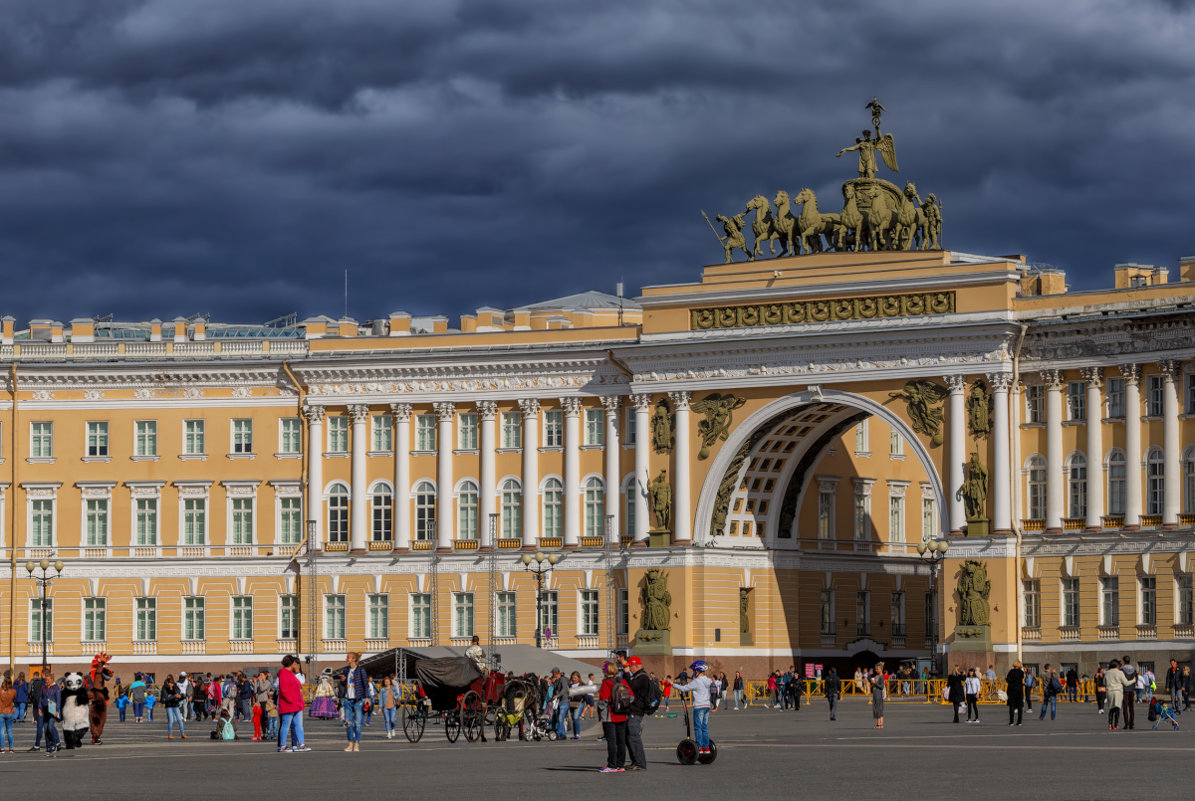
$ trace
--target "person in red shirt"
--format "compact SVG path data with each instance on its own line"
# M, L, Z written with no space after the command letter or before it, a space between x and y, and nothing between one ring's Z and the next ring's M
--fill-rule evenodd
M302 718L306 705L297 675L299 664L297 657L287 654L282 661L282 668L278 674L278 706L281 719L278 738L278 752L299 752L312 750L305 745ZM286 746L288 732L293 731L292 740L295 744L290 747Z
M624 685L630 693L630 685L621 677L618 665L614 662L608 661L603 664L604 678L600 687L597 706L607 748L607 764L599 772L608 773L626 772L623 766L627 751L627 715L613 712L614 687L616 683Z
M665 713L668 713L670 698L673 688L673 684L671 675L667 675L661 685L661 690L663 698L663 704Z

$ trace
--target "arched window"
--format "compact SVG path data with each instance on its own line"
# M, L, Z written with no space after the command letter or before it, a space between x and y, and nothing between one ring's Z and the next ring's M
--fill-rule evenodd
M1038 454L1034 454L1028 461L1028 490L1027 494L1028 512L1028 519L1043 519L1046 515L1046 496L1047 464L1045 458Z
M592 477L584 483L584 536L591 537L604 536L605 532L604 520L605 514L605 502L604 483L600 478Z
M1085 456L1080 453L1073 453L1069 461L1068 470L1068 518L1085 518L1087 511L1087 464Z
M393 496L389 487L384 484L378 484L373 491L371 498L372 524L372 541L387 541L392 538L393 504Z
M1153 447L1148 452L1146 461L1147 487L1147 515L1163 515L1164 499L1164 475L1165 459L1164 452L1161 448Z
M509 539L521 537L522 517L521 511L522 499L522 491L519 482L514 479L509 479L501 485L501 504L500 537Z
M349 526L349 488L343 484L337 483L332 486L328 493L328 524L327 529L329 542L348 542L350 537Z
M457 538L461 540L476 540L478 536L478 504L479 496L478 485L470 480L461 484L457 500Z
M1195 447L1188 449L1184 455L1183 462L1184 490L1184 512L1188 514L1195 514Z
M1107 502L1108 514L1114 516L1123 516L1126 511L1126 489L1127 461L1124 453L1119 450L1114 450L1109 455L1107 462L1108 501Z
M563 484L559 479L551 478L544 483L543 496L543 537L562 537L563 527L562 515L563 501Z
M421 481L416 486L414 492L415 516L415 535L417 540L431 540L435 538L436 500L436 494L434 486L428 481Z

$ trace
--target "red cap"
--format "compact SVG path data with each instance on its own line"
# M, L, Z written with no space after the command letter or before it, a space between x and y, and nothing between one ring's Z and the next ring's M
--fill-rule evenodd
M642 660L637 656L631 656L627 661L628 666L633 667L642 667Z

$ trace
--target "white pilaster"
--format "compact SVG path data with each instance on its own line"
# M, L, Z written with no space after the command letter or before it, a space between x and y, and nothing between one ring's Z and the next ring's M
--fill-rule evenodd
M410 403L395 403L390 406L395 423L395 452L394 481L395 485L394 500L395 541L394 546L396 550L409 550L411 538L410 465L410 417L412 408Z
M946 493L949 512L950 527L953 532L961 534L966 524L965 506L958 492L964 482L964 466L968 459L966 452L966 425L965 402L966 377L961 375L945 376L950 391L949 402L949 421L950 461L948 474L949 482Z
M993 471L993 533L1007 534L1012 532L1011 493L1010 429L1008 392L1012 382L1011 374L988 374L988 381L993 391L993 431L992 435Z
M523 548L536 548L539 536L538 514L539 508L538 438L538 427L539 401L535 399L521 399L519 403L523 418L523 541Z
M352 429L350 535L350 550L356 552L364 552L367 546L367 529L370 519L368 511L368 482L366 469L368 445L367 425L369 418L369 407L363 404L353 404L348 407Z
M1132 530L1140 529L1142 506L1142 465L1141 430L1140 365L1120 365L1125 381L1125 403L1126 409L1125 430L1126 480L1125 511L1124 528Z
M560 399L564 412L564 502L563 539L564 546L570 548L579 547L581 526L580 513L580 433L581 399L576 397Z
M1087 481L1087 499L1086 528L1090 530L1102 529L1102 518L1104 506L1103 494L1102 449L1102 409L1101 386L1103 375L1103 368L1092 367L1083 369L1082 374L1087 382L1086 393L1086 443Z
M692 538L692 524L690 462L690 410L691 392L672 392L668 394L675 409L674 479L673 530L672 534L673 542L679 544L689 544Z
M1047 489L1046 530L1049 534L1062 532L1062 521L1064 514L1064 499L1066 495L1066 479L1063 461L1062 420L1062 374L1058 371L1048 370L1041 373L1046 390L1047 444Z
M308 406L303 410L308 422L308 480L306 500L306 509L307 521L315 521L313 540L308 546L315 548L322 548L323 538L323 506L322 502L323 488L322 468L323 464L323 444L322 423L326 410L324 406Z
M647 544L650 529L648 495L650 444L650 425L649 420L652 397L648 394L637 394L632 396L635 409L635 479L633 489L635 493L635 530L632 543L642 546Z
M612 535L617 538L620 534L621 505L620 500L620 453L621 445L619 439L618 416L621 398L617 396L603 396L602 401L605 411L605 512L607 517L612 519Z
M480 460L479 537L481 547L496 546L490 539L490 516L496 512L495 423L498 405L493 401L482 401L477 403L480 431L479 443L480 449Z
M437 550L443 552L451 551L453 547L453 471L452 467L453 451L452 427L455 414L455 404L448 402L441 402L433 404L438 420L437 445Z
M1169 360L1158 362L1164 378L1163 393L1163 431L1164 467L1163 526L1167 528L1177 528L1182 484L1180 427L1181 427L1178 383L1181 379L1181 367L1179 362Z

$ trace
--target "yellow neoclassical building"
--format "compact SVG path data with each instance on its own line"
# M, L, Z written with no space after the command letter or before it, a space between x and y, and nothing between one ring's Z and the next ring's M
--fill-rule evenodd
M1182 261L1174 282L1166 269L1120 264L1111 290L1068 293L1063 275L1011 258L931 251L834 253L706 267L694 283L644 288L634 301L592 292L509 310L483 308L458 320L393 313L366 323L326 318L242 326L191 319L132 323L3 319L0 344L0 476L1 604L7 660L19 667L40 662L43 644L54 665L78 666L103 649L122 673L269 664L291 651L325 662L397 646L465 645L474 633L491 649L534 643L594 661L625 645L665 668L703 656L718 669L758 675L775 666L928 659L935 646L953 664L1074 663L1089 671L1095 660L1128 650L1148 662L1191 654L1195 498L1194 261ZM63 562L44 607L25 563ZM916 546L942 537L951 545L937 572ZM538 578L536 553L561 557Z

